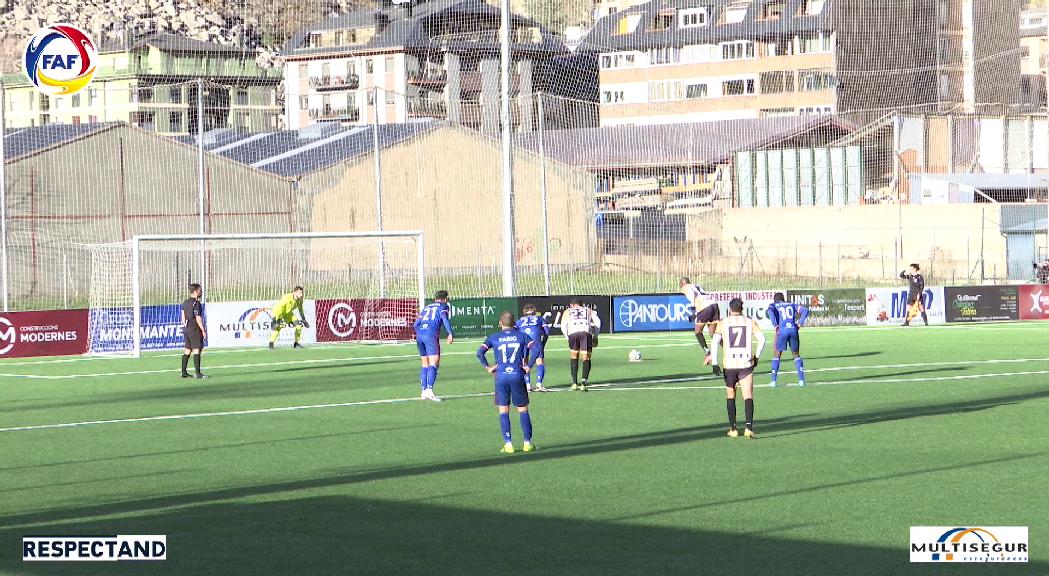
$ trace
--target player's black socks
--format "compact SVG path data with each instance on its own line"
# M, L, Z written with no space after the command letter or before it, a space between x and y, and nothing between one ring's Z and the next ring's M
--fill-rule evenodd
M704 352L704 355L709 354L706 341L704 336L702 332L695 333L696 338Z
M201 374L201 356L199 353L193 355L193 362L196 374Z
M754 402L752 398L750 399L745 399L745 416L746 428L753 430Z
M588 382L590 372L591 368L591 360L587 359L582 362L582 366L583 370L582 373L582 377L584 382Z
M181 363L182 374L186 374L187 372L189 360L190 359L189 355L183 354L182 358Z
M579 360L577 359L571 359L571 367L572 383L577 385L578 381Z
M928 326L929 322L928 321L928 317L926 312L924 310L921 314L921 316L923 320L925 325Z
M734 398L730 399L727 399L726 403L728 418L731 429L736 429L736 403Z

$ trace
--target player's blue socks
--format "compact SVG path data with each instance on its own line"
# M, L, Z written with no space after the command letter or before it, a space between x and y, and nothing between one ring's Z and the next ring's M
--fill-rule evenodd
M771 380L774 385L777 382L779 369L780 369L781 359L779 358L773 358L771 362Z
M542 385L544 380L545 374L545 364L541 364L536 367L538 385Z
M530 442L532 437L532 425L529 413L526 411L520 413L520 423L522 430L525 443L526 442Z
M505 444L511 442L511 429L510 418L509 413L500 413L500 425L504 441Z
M420 370L420 380L421 390L424 391L427 389L427 381L429 370L429 366L423 366Z
M800 357L794 358L794 363L796 368L798 379L803 382L805 380L804 365L803 359Z
M438 373L438 366L430 366L428 372L426 376L426 381L425 388L432 390L436 381Z

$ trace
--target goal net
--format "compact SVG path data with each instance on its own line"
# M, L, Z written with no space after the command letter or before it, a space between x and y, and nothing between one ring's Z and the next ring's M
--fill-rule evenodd
M242 234L137 236L132 241L86 246L91 253L89 335L89 354L138 356L142 350L182 349L181 303L188 297L190 284L201 284L208 348L266 347L278 324L273 311L278 301L298 285L306 290L302 310L293 310L294 323L281 327L276 345L289 345L298 337L302 344L410 340L412 322L424 299L425 280L422 232L401 232Z

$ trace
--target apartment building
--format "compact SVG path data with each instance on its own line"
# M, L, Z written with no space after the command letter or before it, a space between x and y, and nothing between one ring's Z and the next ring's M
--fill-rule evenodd
M69 124L121 121L164 134L175 135L197 132L197 78L205 78L207 82L203 98L205 131L217 128L232 128L257 131L278 129L281 107L278 100L282 69L278 68L263 68L256 63L254 52L169 34L155 33L104 44L100 48L96 74L90 85L79 93L63 97L47 96L36 90L22 74L4 76L7 127L41 126L54 123Z
M297 129L320 121L348 124L408 122L416 118L444 118L491 133L499 130L500 63L498 34L500 15L498 8L481 0L436 0L408 2L384 1L379 9L363 9L321 20L293 37L281 54L285 64L286 115L289 129ZM556 60L569 54L563 42L534 21L517 15L512 17L512 86L515 97L542 91L553 94L572 89L579 79L555 77ZM514 110L514 124L520 129L529 130L534 124L534 107L520 104Z
M1034 108L1045 108L1049 91L1049 5L1044 9L1030 10L1024 11L1021 17L1020 38L1021 62L1021 72L1023 80L1022 97Z
M578 49L599 53L601 125L669 123L816 114L855 114L857 121L872 119L894 109L929 110L976 108L978 102L994 102L1006 106L1015 101L1020 70L1000 54L1018 43L1016 31L993 23L1009 14L1017 20L1020 0L894 0L888 3L865 0L654 0L602 18Z

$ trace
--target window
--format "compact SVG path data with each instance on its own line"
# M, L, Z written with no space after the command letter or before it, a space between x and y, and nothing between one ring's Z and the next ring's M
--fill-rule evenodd
M606 104L617 103L623 102L625 99L625 92L622 90L607 90L602 92L602 102Z
M754 43L747 41L738 41L734 42L721 44L722 50L722 59L726 60L747 59L754 58Z
M764 5L763 10L762 18L768 20L780 19L785 10L785 0L771 0Z
M88 122L92 124L97 123L98 119L97 115L89 115L88 118Z
M821 34L811 38L798 37L798 45L799 53L818 53L831 52L833 48L831 35L825 36Z
M309 73L308 72L308 65L304 63L299 65L298 66L299 74L298 76L300 80L304 80L308 78Z
M182 102L182 86L176 86L174 87L170 87L169 92L169 102L178 104Z
M334 32L334 36L333 43L335 46L339 46L343 44L343 38L344 34L342 30L338 30Z
M656 65L677 63L680 62L680 49L675 47L662 47L660 48L653 48L648 51L650 65Z
M389 74L394 72L395 64L395 60L393 56L387 56L385 59L385 73Z
M628 14L619 18L618 20L615 34L622 35L633 33L636 29L641 20L642 16L641 14Z
M836 77L833 72L829 70L810 69L808 70L800 70L798 74L798 85L799 91L803 92L820 91L832 89L836 86Z
M368 90L367 93L367 103L370 107L375 105L375 91L373 90Z
M87 92L88 100L88 106L93 106L97 98L97 88L88 88Z
M763 72L760 76L760 89L762 94L771 94L789 92L794 92L794 75L793 71L776 71L772 72Z
M1026 59L1030 57L1030 47L1028 46L1021 46L1021 58Z
M169 112L169 132L183 132L183 114L180 112Z
M75 125L79 125L81 122L81 117L79 116L73 116L72 119L72 124Z
M308 102L308 98L304 96L300 96L299 99L299 110L304 111L305 111L309 109Z
M658 102L676 100L682 99L683 95L683 86L681 82L667 81L659 81L649 83L649 102Z
M374 62L373 60L369 58L370 59L366 59L366 73L371 74L375 73L374 72Z
M689 84L686 88L686 99L693 99L708 98L708 85L704 83L705 84Z
M395 98L396 94L393 90L385 91L385 102L387 105L391 105L395 104Z
M600 60L602 69L607 69L633 67L636 62L636 55L633 53L615 53L611 54L606 54L602 55Z
M750 0L736 0L726 7L723 17L723 23L728 24L743 22L745 18L750 5Z
M662 11L654 17L650 30L657 31L666 30L672 26L674 12L670 11L666 12Z
M708 13L706 8L697 8L683 9L679 11L679 28L693 28L706 26Z
M320 32L315 32L308 35L305 42L306 48L311 48L320 47L322 44L322 36Z
M821 14L826 0L803 0L801 13L804 15L816 15Z
M330 77L330 73L331 63L326 62L321 65L321 74L322 78L326 78Z
M723 82L722 87L722 92L724 96L743 95L755 94L755 81L751 79L744 80L732 80Z
M815 107L803 107L798 109L799 115L814 115L831 114L833 109L829 106L817 106Z
M249 94L247 89L238 89L236 93L236 102L238 106L245 106L249 105Z
M71 104L72 108L79 108L81 105L81 96L79 92L71 97ZM79 124L79 118L77 122Z

